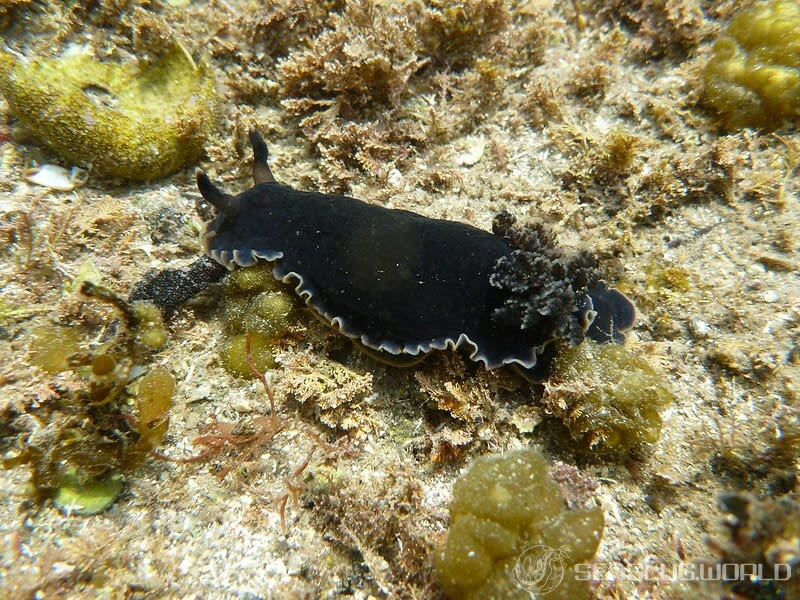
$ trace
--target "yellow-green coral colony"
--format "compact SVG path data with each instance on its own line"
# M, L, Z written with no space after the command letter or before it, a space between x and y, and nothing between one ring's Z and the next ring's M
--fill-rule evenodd
M550 412L563 421L573 438L593 450L601 452L627 451L659 440L662 422L660 412L673 401L673 396L664 381L644 359L619 344L603 345L587 340L584 344L570 348L562 348L555 360L553 377L547 384L543 400Z
M198 160L202 156L204 142L215 127L218 99L210 67L203 62L196 63L181 45L176 45L152 65L133 66L101 62L87 54L75 54L53 59L42 58L29 61L14 58L10 53L0 51L0 90L5 97L13 114L29 128L35 136L74 164L91 166L95 173L135 180L148 180L162 177Z
M251 355L255 369L260 372L274 367L273 349L276 344L289 330L295 299L284 290L284 286L276 281L267 265L261 264L253 267L236 269L226 277L224 286L223 317L226 327L225 337L220 347L220 354L223 366L234 375L245 377L253 377L247 361L246 340L249 331Z
M455 483L450 511L451 523L445 544L435 554L435 565L439 582L448 597L454 600L527 600L532 597L529 592L546 592L529 586L528 591L519 583L535 573L526 573L525 552L529 554L542 547L557 550L563 580L550 591L534 597L553 600L588 598L587 582L575 578L573 565L591 560L597 550L604 527L603 513L599 507L567 511L558 486L549 478L547 462L539 452L531 449L510 451L503 455L482 457L475 460L467 472Z
M800 3L796 0L773 0L739 12L733 19L728 28L714 45L712 56L704 72L707 100L721 115L727 128L758 127L769 129L778 127L787 120L796 122L800 116Z

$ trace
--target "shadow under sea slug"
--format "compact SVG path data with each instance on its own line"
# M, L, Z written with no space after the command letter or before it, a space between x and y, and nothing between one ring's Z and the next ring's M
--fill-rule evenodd
M273 277L290 285L317 317L350 339L371 356L397 366L413 365L434 350L459 349L491 369L511 364L532 380L540 380L548 375L555 340L577 346L586 336L600 343L624 341L624 332L634 324L635 308L623 294L601 282L593 257L583 251L567 256L557 245L554 234L540 224L517 226L513 216L503 211L494 219L493 234L463 223L427 218L405 210L389 209L346 197L297 190L277 182L269 169L267 144L255 130L249 134L254 151L253 175L255 186L234 197L219 190L201 170L196 175L202 196L217 209L217 217L208 225L204 239L209 256L228 269L253 266L260 260L270 263Z

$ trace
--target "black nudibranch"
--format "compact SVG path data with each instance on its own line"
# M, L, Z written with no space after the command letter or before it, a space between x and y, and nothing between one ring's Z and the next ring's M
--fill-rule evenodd
M558 246L554 235L541 224L518 225L507 211L495 216L492 234L464 223L428 218L408 211L384 208L348 197L296 190L276 182L268 165L268 147L258 132L252 131L254 186L235 197L219 190L201 170L196 174L200 194L217 209L217 216L207 227L204 239L209 256L229 269L254 265L259 260L271 263L274 277L290 285L316 315L371 355L398 367L414 364L434 350L463 349L471 360L483 362L488 370L511 364L536 381L546 377L555 340L562 339L573 345L588 337L599 342L624 342L624 332L634 324L636 310L626 296L601 282L594 258L584 251L567 256Z

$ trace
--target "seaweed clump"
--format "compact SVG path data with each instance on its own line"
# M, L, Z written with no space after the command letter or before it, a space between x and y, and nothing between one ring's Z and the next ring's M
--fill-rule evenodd
M426 62L416 54L418 45L414 27L407 16L394 7L384 9L367 2L348 3L342 14L334 13L325 29L309 42L307 48L298 48L278 64L281 103L288 113L298 118L300 128L323 158L322 171L329 190L343 191L353 174L347 170L354 167L375 175L399 164L409 156L408 146L419 144L424 137L417 123L396 112L393 118L385 119L385 111L398 109L402 99L409 95L408 82Z
M455 484L450 508L451 524L445 544L435 555L439 582L450 599L527 599L532 597L554 599L588 598L588 583L574 577L573 565L591 560L597 550L604 527L603 511L598 507L567 510L558 485L549 477L547 461L539 452L531 448L476 459L467 472ZM536 573L536 567L546 566L549 572Z
M441 0L426 0L425 8L418 20L418 35L423 52L437 62L446 62L456 68L463 67L476 57L486 53L487 48L495 38L507 26L510 16L508 10L502 0L471 0L460 3L454 3Z
M367 436L366 431L372 431L377 420L374 407L366 401L373 392L373 378L371 373L354 371L338 362L310 352L293 353L290 357L281 357L280 365L283 370L277 389L282 392L287 402L297 402L304 416L311 416L329 428L340 431L346 431L354 438Z
M23 465L31 466L33 491L37 502L51 497L66 512L88 515L108 507L121 491L126 475L143 463L152 450L161 443L168 429L168 411L171 405L175 387L174 377L163 367L152 367L133 384L134 367L145 365L149 354L166 344L167 334L158 309L147 303L130 304L109 290L85 281L80 292L97 301L111 305L120 317L119 322L109 325L118 332L109 339L98 342L88 350L76 327L41 326L34 329L31 362L49 373L72 373L49 386L52 397L43 399L34 409L35 419L26 419L23 414L12 420L3 442L11 447L0 463L5 469Z
M278 341L290 331L295 300L272 275L270 265L262 262L252 267L236 269L225 278L223 301L223 318L225 325L225 336L219 350L223 365L232 375L249 378L253 377L253 367L258 373L275 367L273 350ZM247 350L249 336L250 358Z
M605 0L596 4L589 5L602 17L616 26L622 25L632 33L629 45L639 59L656 59L671 56L684 57L694 50L702 39L705 31L705 20L703 14L708 8L701 10L699 4L694 2L654 0Z
M800 111L800 5L794 0L773 0L739 12L732 20L728 28L714 45L712 57L705 70L704 76L707 100L722 116L726 128L733 130L745 127L777 128L786 120L796 121Z
M561 348L555 359L553 377L546 383L543 401L549 412L562 421L575 441L589 450L605 453L627 452L659 440L662 422L660 412L673 401L673 395L656 372L645 360L619 344L600 344L587 339L583 344L570 348Z
M28 4L32 4L32 0L3 0L0 4L0 31L5 30L13 21L16 14L17 10Z
M415 150L436 137L448 138L484 117L484 113L495 109L502 89L506 49L502 39L511 15L503 2L496 0L472 0L456 5L438 0L416 0L398 5L365 0L346 3L340 12L333 12L317 35L312 33L276 63L277 96L285 110L293 116L316 152L322 157L321 170L326 191L345 191L357 170L384 179L391 170L406 165ZM248 86L257 89L259 82L251 77ZM440 89L440 97L430 102Z
M338 103L343 109L364 108L373 103L388 104L402 91L409 77L419 69L422 64L417 57L414 29L407 19L399 14L385 14L366 3L355 3L348 6L343 14L332 16L331 29L321 33L313 42L312 47L282 62L280 67L282 95L289 98L306 98L304 104L323 108Z
M354 465L319 466L311 474L303 501L310 510L311 525L332 544L337 553L345 553L347 564L358 564L354 572L342 572L339 576L354 588L368 590L368 596L409 600L435 597L429 540L432 522L424 503L424 494L415 468L409 464L399 468L392 467L389 458L372 455L373 462L380 461L385 465L376 476L370 476L371 469L362 469ZM329 573L341 560L311 562L309 580L322 579L321 572Z
M89 165L100 175L135 180L151 180L166 176L203 157L204 143L215 127L218 99L210 66L203 62L196 63L183 47L175 43L153 64L134 66L101 62L87 54L73 54L53 59L18 60L6 52L0 53L0 90L8 102L11 110L36 136L61 155L75 164Z

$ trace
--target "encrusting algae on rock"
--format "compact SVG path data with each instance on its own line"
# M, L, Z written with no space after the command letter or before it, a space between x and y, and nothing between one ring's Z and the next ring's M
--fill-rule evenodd
M59 58L28 60L14 57L10 52L0 52L0 89L14 115L28 127L35 136L74 164L89 165L100 175L135 180L151 180L166 176L202 157L205 140L215 130L218 98L211 69L204 61L196 62L180 44L176 43L153 64L130 65L101 62L86 53L67 54Z

